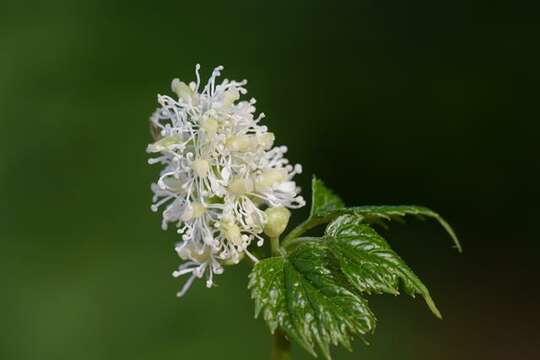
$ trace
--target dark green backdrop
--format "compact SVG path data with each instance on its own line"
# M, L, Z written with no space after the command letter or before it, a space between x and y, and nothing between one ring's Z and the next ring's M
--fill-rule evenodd
M159 169L147 165L148 117L155 107L156 94L167 92L173 76L191 80L195 63L200 62L206 76L215 65L225 65L225 77L250 80L248 87L279 141L290 146L289 159L304 164L305 173L297 179L307 194L311 173L320 176L350 204L413 203L427 205L441 212L457 229L466 250L461 256L451 249L451 240L434 224L411 221L408 226L396 225L385 235L430 287L446 320L435 320L420 299L377 297L370 302L381 320L369 348L357 343L354 354L336 351L336 359L532 359L538 356L538 198L539 171L538 120L538 11L515 2L483 1L224 1L28 1L2 0L0 19L0 284L0 360L197 359L266 359L269 349L268 331L262 321L252 321L253 308L246 290L247 264L232 268L219 278L219 287L208 291L200 282L182 301L174 296L181 283L170 276L179 261L174 252L175 233L160 231L159 216L150 212L150 184ZM308 359L296 348L297 359Z

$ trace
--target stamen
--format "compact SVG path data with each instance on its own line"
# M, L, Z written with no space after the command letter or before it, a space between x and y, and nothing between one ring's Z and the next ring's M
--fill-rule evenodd
M183 286L180 292L177 293L177 297L179 297L179 298L184 296L191 286L195 278L195 275L192 275L186 282Z

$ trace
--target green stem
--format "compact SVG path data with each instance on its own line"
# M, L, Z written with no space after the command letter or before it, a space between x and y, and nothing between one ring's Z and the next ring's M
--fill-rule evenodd
M292 241L307 231L319 225L324 224L327 220L327 218L310 218L305 221L292 230L284 239L282 242L282 247L288 247Z
M278 328L274 333L272 337L272 360L291 360L290 348L291 350L291 343L286 338L284 333ZM281 248L279 236L275 237L270 238L272 256L285 256L285 250Z
M272 256L279 256L283 255L282 250L280 246L279 236L277 237L272 237L270 238L271 246L271 250Z
M306 231L309 225L309 218L308 220L302 223L296 227L291 231L289 233L284 239L283 242L283 246L287 246L289 242L298 237Z
M303 242L308 241L320 241L324 239L325 238L319 237L298 237L289 241L286 246L283 246L285 250L287 250L291 249L295 246Z
M273 335L272 355L271 360L291 360L291 343L287 339L282 331L278 329Z

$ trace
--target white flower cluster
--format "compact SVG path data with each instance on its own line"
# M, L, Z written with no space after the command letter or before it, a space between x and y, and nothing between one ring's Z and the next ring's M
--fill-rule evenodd
M261 235L267 221L267 215L263 209L280 207L297 208L305 204L292 177L301 172L301 165L292 166L284 156L287 150L285 146L273 147L274 136L266 127L259 124L264 114L254 117L255 100L241 101L240 96L247 93L244 87L247 82L223 80L219 85L215 82L224 67L216 67L202 90L199 72L200 66L196 65L196 81L189 84L174 79L171 86L178 99L158 94L159 107L150 118L151 125L158 139L146 149L150 153L158 153L157 157L150 159L149 164L161 163L163 168L157 182L152 184L153 198L152 210L157 211L162 206L162 228L167 229L168 222L175 224L182 239L176 246L176 251L184 262L172 275L176 277L186 274L191 275L177 295L182 296L188 290L194 279L206 275L208 288L213 285L213 275L222 273L224 264L236 264L246 255L257 261L248 249L253 240L261 247L264 241Z

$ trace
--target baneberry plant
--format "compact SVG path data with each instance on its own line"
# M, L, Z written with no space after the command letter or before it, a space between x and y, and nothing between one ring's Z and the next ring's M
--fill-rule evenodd
M162 165L160 176L152 186L153 196L152 211L162 210L162 227L175 226L179 235L175 250L183 262L173 274L176 278L186 274L187 278L177 295L183 297L195 279L206 278L207 287L214 286L214 275L223 273L224 265L234 265L247 258L254 264L248 285L255 303L256 316L262 315L274 335L273 360L290 358L290 340L294 341L314 356L320 355L331 360L330 345L341 345L349 349L354 338L363 339L374 331L375 319L365 297L372 294L399 294L400 290L412 296L421 295L435 316L441 316L426 287L373 227L408 216L431 218L439 222L450 235L461 252L461 247L451 227L436 213L425 207L413 206L368 206L346 207L341 199L314 177L312 183L311 211L309 217L280 240L289 222L290 211L306 204L292 178L303 171L300 165L290 165L285 156L286 146L274 146L275 137L261 122L265 114L255 115L255 100L240 100L246 93L246 81L217 81L223 68L215 68L206 84L202 85L197 64L195 81L188 84L174 79L171 86L176 97L158 95L159 108L152 115L150 121L154 142L147 147L147 151L156 155L148 163ZM256 257L251 249L262 246L268 238L272 254L268 258ZM320 225L327 225L321 237L304 236L307 231Z

